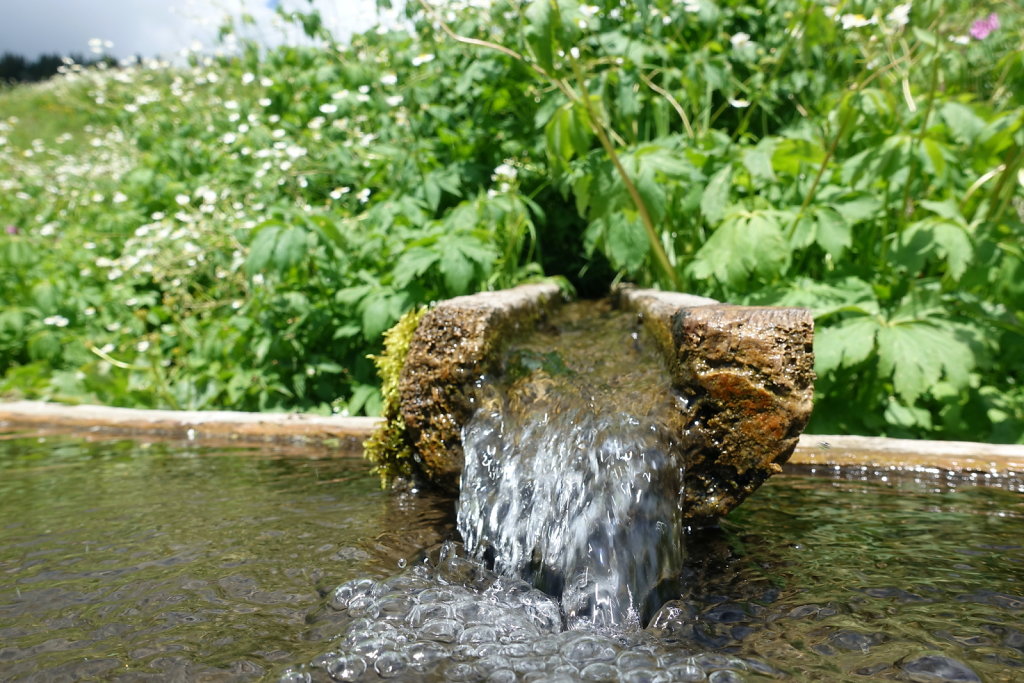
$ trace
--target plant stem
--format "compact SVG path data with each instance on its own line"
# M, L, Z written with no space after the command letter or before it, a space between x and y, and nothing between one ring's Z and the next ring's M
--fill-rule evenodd
M940 60L939 48L937 43L933 56L931 68L928 98L916 139L912 147L912 151L920 150L927 132L929 121L934 107L935 95L937 89ZM911 194L911 187L920 165L917 155L911 155L902 204L904 217L909 216L913 213L913 204Z
M577 60L569 56L576 80L583 93L576 92L568 82L549 73L537 64L526 60L525 56L505 46L492 42L459 35L445 23L425 0L419 0L419 4L447 35L457 42L498 51L526 65L553 85L575 104L583 106L586 111L589 125L612 162L639 214L651 249L659 266L664 272L673 287L678 287L678 277L667 256L644 200L621 162L611 138L621 139L612 128L598 118L585 87L585 81Z

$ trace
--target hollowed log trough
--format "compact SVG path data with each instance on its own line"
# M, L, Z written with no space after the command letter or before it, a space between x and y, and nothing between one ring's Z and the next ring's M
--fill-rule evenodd
M806 309L736 306L692 295L621 286L611 292L614 306L636 313L646 332L656 340L668 367L674 388L687 398L684 419L686 437L684 515L695 523L726 515L783 465L792 453L811 413L813 388L813 320ZM403 471L448 491L457 492L464 459L461 430L471 414L473 385L483 376L500 371L501 350L508 341L537 328L564 299L554 284L536 284L442 301L425 313L411 335L392 403L385 411L392 434L390 452L382 453L379 442L370 455L386 471L398 445L408 460Z

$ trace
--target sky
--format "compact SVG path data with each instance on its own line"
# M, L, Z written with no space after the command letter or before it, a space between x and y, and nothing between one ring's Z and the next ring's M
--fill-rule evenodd
M110 43L103 50L118 60L133 56L174 58L197 41L208 51L213 51L217 27L224 15L248 12L257 22L256 32L263 42L278 43L287 38L271 7L281 2L287 10L308 8L307 0L0 0L0 53L11 52L33 59L44 53L49 54L94 56L90 49L90 40L97 39ZM342 39L353 32L366 30L376 23L374 0L313 0L337 38Z

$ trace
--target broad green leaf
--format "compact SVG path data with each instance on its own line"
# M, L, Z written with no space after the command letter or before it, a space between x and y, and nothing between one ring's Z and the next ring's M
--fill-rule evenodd
M250 276L265 269L270 264L279 235L283 228L276 224L267 224L258 229L253 239L245 264L245 270Z
M968 142L974 141L985 127L985 121L981 118L968 106L959 102L948 100L943 102L939 109L939 113L949 129L957 140Z
M821 376L840 368L851 368L865 361L875 349L876 336L880 326L877 318L870 316L858 316L845 319L834 325L816 327L814 340L815 369Z
M910 274L919 273L927 261L944 260L950 276L958 281L974 258L974 247L964 227L941 218L927 218L910 225L900 236L900 244L893 254L893 260L905 267Z
M768 137L761 140L755 147L745 149L743 153L743 164L755 179L766 181L775 181L775 174L773 170L772 161L776 142L775 138Z
M923 44L933 47L937 45L937 36L932 32L913 25L912 30L915 37Z
M557 24L559 20L557 12L553 7L555 0L532 0L523 12L527 23L525 30L526 41L538 63L543 69L550 71L553 65L554 50L558 47L556 36Z
M284 272L297 265L306 258L308 251L307 234L305 230L297 226L290 226L281 231L273 252L272 260L279 272Z
M428 271L441 258L441 254L435 249L423 247L414 247L403 253L395 267L395 287L405 288L408 284Z
M701 211L708 223L712 225L719 223L725 215L725 211L729 198L733 170L731 165L726 165L712 176L705 188L700 203Z
M852 236L851 227L839 212L830 207L821 207L815 212L816 232L815 240L824 250L836 258L840 257L845 250L852 245Z
M947 199L942 201L922 200L919 202L921 206L943 218L961 224L967 224L957 202L952 199Z
M627 217L626 212L618 212L606 218L605 241L609 258L614 267L634 272L642 266L648 254L650 247L644 228L638 217L634 213L632 218Z
M812 215L801 215L797 220L793 227L790 238L793 248L798 249L805 248L816 242L817 230L817 222Z
M805 166L818 166L824 158L825 151L820 144L813 143L807 140L798 138L784 138L776 141L773 151L771 161L772 168L778 173L793 176L799 175Z
M567 104L556 111L546 126L545 131L548 155L552 162L563 169L567 169L575 151L573 146L570 132L571 104Z
M945 145L931 138L926 137L922 142L924 162L925 168L931 172L939 182L945 182L947 168L947 164L945 155L946 151Z
M363 333L365 339L372 341L376 339L397 320L397 315L393 309L393 303L387 291L379 290L372 293L363 300L361 304L362 313Z
M464 294L469 291L469 286L474 274L473 263L457 249L447 253L441 261L441 269L448 290L454 295Z
M880 327L877 335L879 359L879 369L884 376L891 376L895 393L911 403L925 393L943 377L953 386L961 388L966 385L969 370L975 365L974 354L968 345L957 336L955 328L927 321L912 321Z
M769 278L779 274L788 266L790 251L776 216L773 212L759 211L755 212L738 212L730 214L712 234L696 253L689 269L691 274L698 279L706 279L713 276L723 283L737 288L753 274Z
M881 208L882 204L878 198L864 195L840 202L832 203L831 205L850 225L875 217Z

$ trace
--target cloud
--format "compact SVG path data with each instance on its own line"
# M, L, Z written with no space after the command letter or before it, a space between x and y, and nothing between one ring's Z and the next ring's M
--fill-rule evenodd
M44 53L89 55L89 40L95 38L112 41L114 45L107 53L119 58L135 55L172 57L196 40L208 48L213 45L217 30L225 16L239 16L244 12L253 16L257 23L253 33L262 40L271 44L293 39L293 34L279 25L278 19L266 0L223 0L219 1L179 0L31 0L11 3L0 12L0 52L11 52L33 58ZM371 27L375 18L374 0L316 0L326 23L339 39ZM279 0L287 8L304 9L308 4L295 0Z

